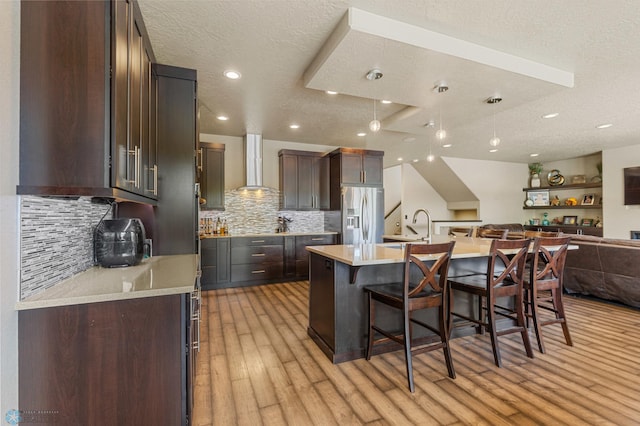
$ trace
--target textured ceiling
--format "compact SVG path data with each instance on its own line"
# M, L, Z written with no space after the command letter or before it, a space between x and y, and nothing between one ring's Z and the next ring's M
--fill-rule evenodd
M234 136L260 132L266 139L385 150L385 166L395 163L397 158L424 160L429 152L444 156L522 162L531 162L530 153L539 153L538 162L589 154L603 149L640 143L640 6L637 1L563 0L514 1L510 0L457 1L377 0L280 0L190 1L138 0L158 62L197 69L202 133ZM390 99L393 104L376 104L383 130L372 134L367 126L373 115L373 99ZM573 85L543 79L539 67L573 77ZM451 148L442 148L434 135L441 121ZM497 134L502 140L497 152L489 153L494 120ZM377 81L365 80L365 73L378 66L385 76ZM241 80L230 81L221 74L228 68L242 72ZM446 81L449 91L438 94L432 90L437 81ZM487 105L483 100L497 94L504 100L496 105ZM543 120L542 114L558 112L558 118ZM600 130L595 125L612 122L612 128ZM230 117L225 123L214 118L221 113ZM340 95L326 95L327 88L338 91ZM301 125L298 130L289 129L291 122ZM366 137L355 136L358 131L368 132ZM436 127L423 126L433 119ZM358 14L348 15L349 7Z

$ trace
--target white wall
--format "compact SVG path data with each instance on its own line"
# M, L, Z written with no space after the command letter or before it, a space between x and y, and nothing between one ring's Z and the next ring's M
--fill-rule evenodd
M0 1L0 130L0 193L0 246L0 415L3 420L6 412L11 409L18 409L18 356L17 333L17 312L13 309L18 298L19 281L18 264L19 242L18 231L18 198L15 194L18 181L19 135L19 42L20 3L15 1Z
M413 215L419 209L426 209L430 214L432 220L447 220L451 219L451 212L448 210L446 202L411 164L402 164L402 182L401 186L402 194L402 236L411 232L405 227L408 223L417 231L421 234L427 234L426 217L423 213L418 216L416 224L412 224Z
M524 223L526 212L522 209L526 194L521 190L528 185L528 164L464 159L459 158L443 157L445 162L460 178L475 195L479 201L478 218L484 223Z
M624 190L623 169L627 167L640 166L640 145L608 150L602 152L603 168L603 216L604 236L610 238L630 239L630 230L640 230L640 206L624 206Z
M235 189L245 184L243 137L236 137L206 134L200 134L200 141L205 142L215 142L225 144L225 189ZM301 150L308 151L327 152L336 149L335 147L317 144L309 144L263 139L263 185L275 189L279 189L279 163L278 152L282 149Z

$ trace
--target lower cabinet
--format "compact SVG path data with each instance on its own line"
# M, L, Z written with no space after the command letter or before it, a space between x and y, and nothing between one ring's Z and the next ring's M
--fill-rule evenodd
M283 277L284 253L284 238L280 236L269 236L265 237L239 237L231 239L231 279L233 283L242 282L265 281L278 280Z
M21 412L45 412L51 423L69 425L125 424L130 425L188 425L192 410L195 367L199 333L198 293L141 298L19 311L19 398Z
M217 288L224 288L230 281L230 238L207 238L201 240L201 265L202 273L201 282L203 290L209 290Z
M315 235L295 236L295 266L296 276L300 279L308 279L309 275L309 253L306 249L306 246L323 245L331 245L335 244L336 235L332 234L325 234L321 235Z
M548 225L544 226L540 225L525 225L524 228L526 230L536 231L557 232L561 232L565 234L589 235L603 237L603 228L599 227L588 226L554 225Z
M291 280L301 280L308 279L309 273L309 255L305 246L335 244L336 234L314 234L312 235L301 235L213 238L203 239L201 243L202 285L203 290L251 285Z

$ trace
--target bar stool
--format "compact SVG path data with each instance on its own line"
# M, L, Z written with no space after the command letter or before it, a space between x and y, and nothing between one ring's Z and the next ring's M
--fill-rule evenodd
M486 329L490 334L495 364L501 368L501 359L497 336L520 332L527 356L533 359L533 354L525 322L523 292L523 281L526 261L530 240L526 239L516 240L493 239L490 249L486 273L450 278L449 283L451 290L465 292L478 297L478 319L464 314L453 312L453 291L450 295L450 322L454 316L466 321L450 324L449 329L470 324L477 324L477 332L481 333ZM508 318L516 322L511 327L498 330L496 326L496 314ZM510 308L495 304L498 297L515 297L514 308Z
M532 318L540 352L545 354L545 349L542 334L542 327L553 324L561 324L566 344L572 347L572 342L567 323L562 301L564 268L569 244L571 237L538 237L534 239L533 252L529 272L524 281L524 292L525 314L528 326L529 317ZM540 309L552 312L554 317L543 319L540 315Z
M449 345L448 319L446 319L448 295L447 276L449 264L455 241L447 243L435 244L406 244L404 260L403 278L401 282L373 285L362 287L368 296L369 315L368 342L365 359L370 360L375 344L392 341L404 346L406 368L409 390L414 393L414 384L412 368L412 355L439 349L443 350L449 377L456 378ZM402 311L403 329L399 332L386 330L376 323L375 301ZM416 345L414 348L413 325L418 325L429 330L439 336L439 342ZM438 308L438 328L413 317L413 313L419 310ZM429 266L416 256L424 256L433 262ZM385 337L374 339L375 331Z

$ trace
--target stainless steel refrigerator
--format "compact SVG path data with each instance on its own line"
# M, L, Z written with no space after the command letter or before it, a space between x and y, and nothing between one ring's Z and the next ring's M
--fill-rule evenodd
M340 210L335 210L325 213L325 230L339 232L340 236L339 240L341 244L360 244L381 243L384 227L384 193L382 188L373 187L342 186L341 191L341 201Z

